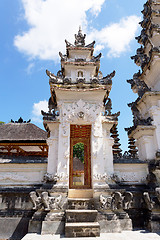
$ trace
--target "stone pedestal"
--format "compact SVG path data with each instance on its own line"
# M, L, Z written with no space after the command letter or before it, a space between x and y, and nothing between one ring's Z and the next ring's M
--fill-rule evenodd
M98 221L100 225L100 230L102 233L106 233L121 232L121 226L119 221L116 215L113 211L109 210L102 210L104 211L99 211L98 216Z
M42 226L41 233L42 235L47 234L64 234L65 219L65 215L64 211L58 210L51 210L46 216L43 222L42 221Z

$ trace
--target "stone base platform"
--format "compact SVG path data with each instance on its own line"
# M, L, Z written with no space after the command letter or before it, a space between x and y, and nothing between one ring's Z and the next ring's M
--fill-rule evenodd
M99 223L97 222L73 222L75 223L71 222L73 223L66 223L65 226L65 237L95 237L100 236L99 225Z
M160 240L160 233L153 233L143 230L139 230L135 231L124 231L120 233L101 233L99 237L92 237L86 238L88 237L83 238L81 237L76 238L76 240L80 240L84 239L93 240L97 239L98 240L129 240ZM61 235L52 235L50 234L46 235L32 234L28 234L21 240L58 240L62 239L69 240L75 240L75 238L68 238Z

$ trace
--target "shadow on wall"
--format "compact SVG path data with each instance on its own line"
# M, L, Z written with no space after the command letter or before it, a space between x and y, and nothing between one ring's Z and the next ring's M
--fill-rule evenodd
M6 218L4 217L0 219L0 238L2 239L19 240L23 238L28 232L28 226L30 218L22 217L20 218L16 217L8 217Z

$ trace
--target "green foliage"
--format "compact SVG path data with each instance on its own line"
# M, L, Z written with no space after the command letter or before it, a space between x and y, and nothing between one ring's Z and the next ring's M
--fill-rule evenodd
M0 125L5 123L6 122L0 121Z
M80 162L84 163L84 144L80 142L80 143L75 144L73 147L73 157L77 157L82 161Z

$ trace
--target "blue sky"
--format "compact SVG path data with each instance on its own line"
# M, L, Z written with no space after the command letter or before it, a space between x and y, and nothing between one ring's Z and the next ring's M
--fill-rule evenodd
M47 69L56 74L60 67L58 51L65 53L65 39L74 43L74 34L78 32L79 25L82 25L83 32L87 34L86 40L86 44L96 40L95 55L102 51L101 66L101 70L104 76L115 70L116 74L113 80L112 90L110 96L112 100L113 113L121 111L118 127L123 151L127 149L128 141L124 127L128 127L132 125L132 117L131 110L126 104L135 100L137 96L133 94L129 84L125 81L132 78L133 74L139 70L129 57L136 54L136 49L140 46L134 38L140 34L141 29L138 23L142 17L141 11L146 0L44 0L0 0L0 7L1 11L0 20L0 70L1 76L0 99L0 120L8 123L11 119L16 120L21 116L25 120L32 119L33 123L43 128L42 119L40 115L40 108L46 110L47 103L50 93L48 81L50 80L44 71Z

